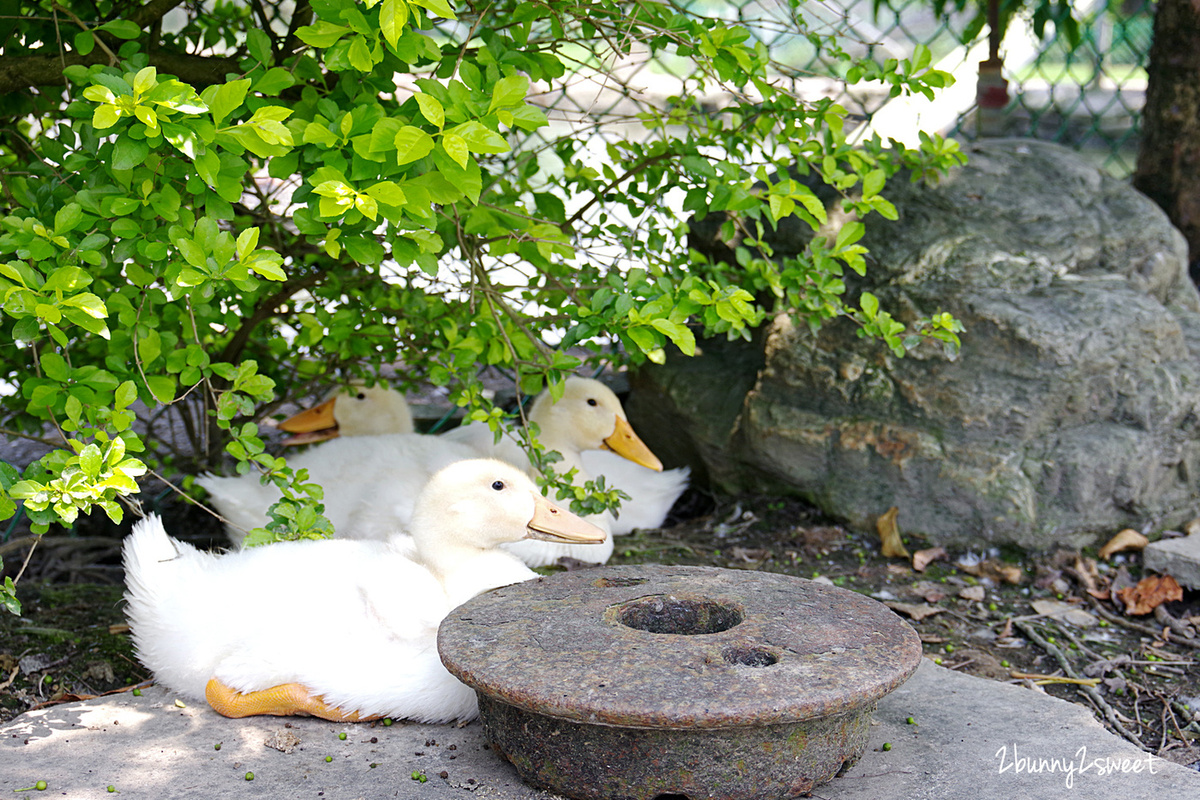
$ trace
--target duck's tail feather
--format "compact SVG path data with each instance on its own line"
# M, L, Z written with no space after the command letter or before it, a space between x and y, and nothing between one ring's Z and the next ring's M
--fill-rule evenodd
M124 540L122 551L126 585L126 612L138 657L162 681L173 688L195 696L203 696L203 687L191 685L196 682L172 665L186 663L190 659L174 655L171 643L187 637L180 632L189 630L189 620L180 618L177 600L195 590L193 577L212 556L167 535L160 516L151 514L134 525L132 533Z

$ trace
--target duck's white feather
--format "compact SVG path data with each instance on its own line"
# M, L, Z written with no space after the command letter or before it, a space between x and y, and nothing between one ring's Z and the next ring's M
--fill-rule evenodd
M453 462L480 457L471 447L451 441L417 434L390 434L337 438L290 457L287 462L294 470L307 469L310 481L323 486L325 511L339 538L384 539L398 532L406 532L412 515L416 496L434 473ZM197 478L197 483L208 491L217 510L228 522L227 533L235 545L240 545L246 531L268 524L267 509L281 497L274 485L263 485L257 475L222 477L206 474Z

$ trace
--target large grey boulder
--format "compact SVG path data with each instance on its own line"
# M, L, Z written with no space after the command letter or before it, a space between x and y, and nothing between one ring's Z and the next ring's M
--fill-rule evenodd
M1186 243L1158 208L1124 182L1111 179L1063 146L1003 139L969 147L970 162L933 186L892 181L886 193L899 210L899 221L870 220L865 240L874 263L850 294L869 289L902 321L945 310L966 325L961 353L953 359L933 345L897 359L879 342L857 338L850 322L835 321L815 336L783 315L772 320L753 344L707 343L696 360L679 357L635 377L631 414L653 448L669 460L688 461L716 486L727 491L790 490L857 526L866 527L891 506L899 506L901 527L946 543L1012 543L1035 548L1089 543L1117 528L1172 525L1196 513L1200 479L1200 299L1186 272ZM801 243L783 236L777 247L795 252Z

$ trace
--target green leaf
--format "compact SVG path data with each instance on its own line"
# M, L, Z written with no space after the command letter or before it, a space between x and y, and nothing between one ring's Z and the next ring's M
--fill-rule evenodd
M119 385L115 392L115 396L114 401L116 410L121 410L127 407L137 399L137 393L136 386L132 380L127 380Z
M487 113L492 113L495 109L522 105L528 93L530 83L528 78L522 75L515 75L498 80L495 85Z
M435 15L447 19L453 20L457 18L452 8L446 0L410 0L413 5L421 6Z
M435 146L435 141L430 135L421 129L413 126L405 126L396 134L394 142L397 153L397 162L401 165L413 162L422 158L432 152Z
M86 476L93 478L97 478L104 463L100 449L95 443L86 445L79 455L79 459L80 467Z
M381 202L393 206L404 206L406 199L403 190L395 183L391 181L384 181L375 184L367 189L365 193Z
M108 104L102 104L95 109L92 122L94 127L99 130L103 130L113 126L119 121L121 115L118 109L114 105Z
M423 117L431 124L440 129L444 126L445 118L445 112L442 103L436 98L431 95L423 93L416 93L414 96Z
M155 399L164 404L172 402L174 398L176 384L174 379L170 377L158 375L151 375L146 378L148 388Z
M296 32L301 41L311 46L322 49L327 49L331 47L343 36L351 30L348 26L336 25L324 20L320 20L313 25L298 28Z
M236 246L236 253L239 259L245 258L250 253L254 251L259 240L260 230L257 226L246 229L238 236Z
M879 194L885 184L886 176L883 170L879 169L869 172L863 179L863 191L862 196L865 201Z
M123 20L120 19L107 22L100 26L95 30L104 31L118 38L130 40L138 38L141 34L141 29L135 22L128 20Z
M95 38L93 32L89 31L82 31L74 36L74 45L77 52L81 55L85 56L90 54L94 48L95 44Z
M395 48L400 35L408 20L409 12L406 0L383 0L380 10L379 22L381 31L386 41L391 47Z
M43 371L48 377L61 383L66 383L70 377L70 369L66 361L61 355L51 352L47 352L42 354L39 360Z
M210 99L207 100L215 124L219 127L232 112L241 107L251 84L250 79L240 79L218 86Z
M285 89L295 85L295 79L289 71L280 67L272 67L254 83L254 91L267 96L275 96Z
M135 140L126 136L118 137L114 147L112 165L114 169L127 170L131 169L142 164L149 152L149 144L144 140Z
M442 145L447 154L457 163L465 169L470 158L469 149L463 138L457 135L446 133L442 139Z

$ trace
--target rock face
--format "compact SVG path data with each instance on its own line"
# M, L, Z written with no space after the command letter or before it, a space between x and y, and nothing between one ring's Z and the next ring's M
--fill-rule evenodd
M902 528L946 543L1013 543L1032 548L1086 544L1123 526L1172 525L1197 512L1200 485L1200 297L1186 275L1186 244L1159 209L1126 184L1108 177L1063 147L1030 141L1001 140L970 147L970 162L932 187L894 180L886 193L901 213L898 222L871 219L865 241L874 262L852 295L867 288L902 321L946 310L966 325L961 353L953 360L931 345L897 359L880 343L857 338L851 323L839 320L814 336L782 315L772 320L754 344L710 343L698 359L677 358L636 376L630 414L650 445L668 460L688 461L717 487L731 491L788 490L863 528L895 504ZM796 253L801 243L782 241L778 248Z

